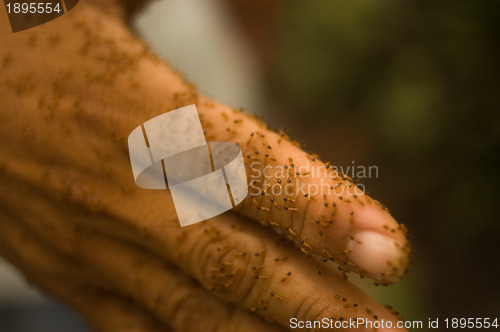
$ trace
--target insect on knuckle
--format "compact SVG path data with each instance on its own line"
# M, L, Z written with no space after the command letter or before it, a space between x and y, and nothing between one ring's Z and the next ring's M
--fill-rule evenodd
M207 280L211 291L216 292L222 297L230 301L242 301L246 296L252 287L255 271L252 270L252 267L261 265L262 258L248 250L243 250L237 245L233 243L222 246L214 245L208 256L207 254L204 275L204 279Z

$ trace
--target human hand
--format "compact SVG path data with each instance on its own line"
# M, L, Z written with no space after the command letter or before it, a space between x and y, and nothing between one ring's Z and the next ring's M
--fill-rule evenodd
M30 281L72 305L85 315L96 329L104 331L200 330L225 331L279 330L289 326L290 319L308 320L360 318L397 321L392 314L346 280L329 261L334 260L343 271L352 271L385 283L397 282L407 268L410 254L405 232L379 203L369 198L335 170L302 151L282 135L268 130L254 118L204 98L131 35L119 14L120 8L104 10L82 2L68 14L33 30L12 34L8 29L6 17L1 17L3 47L0 56L4 86L2 91L0 176L1 192L0 253L21 269ZM197 106L208 141L234 141L241 146L250 182L248 198L233 211L183 229L179 226L169 192L138 189L133 180L126 143L128 135L136 126L164 112L193 103ZM325 196L297 190L305 185L320 188L326 184ZM275 195L269 187L276 186L291 193ZM286 166L285 174L275 174Z

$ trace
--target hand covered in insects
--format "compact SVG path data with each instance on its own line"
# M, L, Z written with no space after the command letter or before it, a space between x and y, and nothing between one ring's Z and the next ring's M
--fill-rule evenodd
M120 8L103 10L90 2L80 4L68 15L33 29L15 34L1 32L0 64L4 86L1 91L0 189L0 253L20 269L29 281L73 306L84 315L97 331L199 331L277 331L289 328L290 319L339 321L351 318L395 322L399 319L345 279L343 274L351 271L385 284L397 281L404 273L410 261L410 250L403 226L397 224L385 208L358 189L349 178L336 172L333 167L302 151L283 134L272 132L252 117L205 98L131 34L120 14ZM250 194L236 210L188 227L180 228L169 191L145 190L137 187L131 174L127 145L128 134L139 124L167 111L195 103L208 141L230 141L240 144L246 164ZM2 28L7 24L6 17L1 16ZM314 187L320 191L301 190Z

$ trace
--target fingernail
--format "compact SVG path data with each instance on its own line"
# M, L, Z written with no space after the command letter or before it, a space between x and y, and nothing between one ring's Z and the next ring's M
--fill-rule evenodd
M348 258L355 264L365 271L371 277L378 279L399 279L401 272L397 268L402 255L401 250L397 247L393 238L384 235L377 232L369 231L363 231L353 236L349 241L347 247L349 251Z

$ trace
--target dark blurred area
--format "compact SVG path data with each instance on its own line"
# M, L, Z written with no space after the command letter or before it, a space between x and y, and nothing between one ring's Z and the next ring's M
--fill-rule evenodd
M64 305L57 302L52 303L34 304L35 305L12 306L4 308L0 308L0 331L11 332L70 332L88 332L82 318Z
M424 1L418 0L352 1L310 1L292 0L275 5L247 27L251 38L258 42L271 26L269 16L273 16L276 22L268 34L260 55L267 67L268 89L273 112L264 116L274 129L285 128L292 138L304 143L304 148L339 166L359 165L379 167L378 177L358 179L372 196L386 204L395 218L409 227L414 251L414 264L401 285L384 288L379 297L381 301L393 299L406 319L466 317L496 317L500 311L500 288L498 283L500 271L500 231L498 211L500 177L498 171L500 148L500 1ZM243 1L233 1L241 13Z

